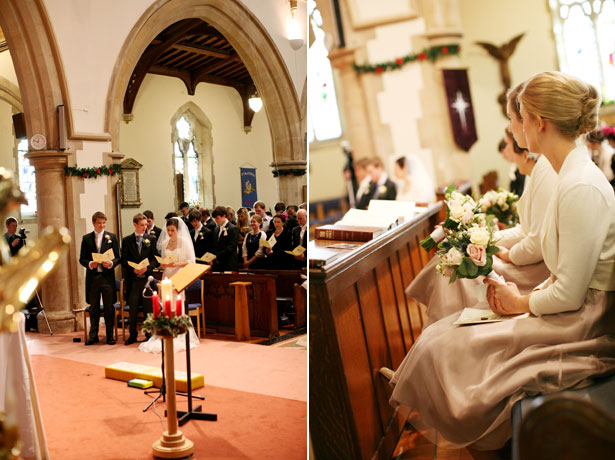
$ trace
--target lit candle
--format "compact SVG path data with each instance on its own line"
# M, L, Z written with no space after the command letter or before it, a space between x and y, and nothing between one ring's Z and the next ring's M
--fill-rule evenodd
M164 307L164 312L167 317L170 318L172 317L171 302L170 298L168 298L165 300Z
M178 316L182 316L183 314L183 303L181 297L178 297L176 300L176 306L175 315Z
M164 278L161 283L161 287L160 298L164 299L166 303L166 299L171 299L173 295L172 290L172 283L170 279L166 278Z
M155 290L152 296L153 316L155 318L157 318L160 312L160 306L158 294Z

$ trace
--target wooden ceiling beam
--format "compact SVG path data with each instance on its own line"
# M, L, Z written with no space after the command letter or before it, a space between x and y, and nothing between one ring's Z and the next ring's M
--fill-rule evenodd
M228 58L231 54L225 51L204 46L199 46L195 44L188 44L184 42L173 44L173 48L176 49L206 56L210 56L223 59Z
M196 85L193 85L193 81L192 76L190 72L186 70L181 70L173 68L162 66L154 65L150 67L148 74L149 73L165 76L175 77L180 79L185 84L187 91L189 95L194 95Z
M203 21L199 19L189 19L177 23L171 26L158 36L161 43L156 43L152 42L141 57L134 70L125 93L124 102L124 114L131 114L138 91L146 74L159 57L176 43L187 35L192 30L198 27Z
M205 67L199 69L199 73L202 72L213 72L230 64L236 62L241 62L239 56L235 54L232 57L212 63Z

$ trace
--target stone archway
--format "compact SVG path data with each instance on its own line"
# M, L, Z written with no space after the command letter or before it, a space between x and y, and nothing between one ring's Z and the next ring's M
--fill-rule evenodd
M23 112L23 105L21 101L21 97L20 93L19 88L10 81L0 76L0 99L8 103L11 107L13 113Z
M272 136L273 153L271 166L273 170L305 169L306 163L303 122L300 105L290 76L283 60L268 32L258 20L240 0L160 0L150 7L141 17L129 34L119 54L108 93L105 122L105 131L111 134L113 149L119 149L119 128L122 117L123 98L134 68L146 48L160 32L176 22L190 18L202 19L217 29L231 44L248 70L261 96L267 115ZM279 175L280 198L294 203L299 201L300 183L294 175Z

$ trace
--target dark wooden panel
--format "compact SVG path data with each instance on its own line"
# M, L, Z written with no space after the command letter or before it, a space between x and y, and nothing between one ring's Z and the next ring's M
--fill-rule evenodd
M394 291L400 327L400 333L403 341L404 355L408 352L413 342L406 295L405 294L405 285L403 284L402 277L400 259L400 254L403 254L403 247L390 259L391 267L391 271L394 287ZM393 364L397 367L400 364Z
M355 286L333 299L332 305L333 317L336 328L338 342L348 388L348 394L354 417L361 453L361 458L369 458L373 452L373 446L377 445L382 435L382 425L378 403L373 381L373 367L370 362L370 354L386 353L386 348L377 346L369 334L375 332L377 337L382 337L382 326L373 328L366 316L362 316ZM376 285L372 282L371 287L366 286L360 290L360 295L364 295L370 291L374 292L368 298L377 300ZM366 336L372 339L372 344L366 343ZM368 315L369 319L377 315Z
M394 369L398 367L405 355L404 342L400 325L400 321L397 300L395 294L395 287L393 283L393 276L391 272L391 259L397 257L395 252L391 257L384 262L378 265L375 270L385 331L385 336L387 340L389 349L389 354L391 361L391 367Z
M411 344L418 338L414 334L414 328L415 326L412 322L412 316L410 315L409 300L405 294L405 290L410 284L414 278L414 276L411 258L410 246L409 241L398 250L402 280L402 284L404 289L404 297L406 304L406 313L410 327Z

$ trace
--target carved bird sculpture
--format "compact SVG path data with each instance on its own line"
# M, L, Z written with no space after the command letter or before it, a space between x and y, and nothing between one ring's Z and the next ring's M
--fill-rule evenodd
M508 62L515 50L519 42L526 33L522 33L512 39L508 42L503 44L499 47L490 43L484 42L474 42L487 51L492 57L498 61L500 69L500 74L504 89L502 93L498 95L497 101L501 105L503 113L506 117L506 93L511 86L510 70L509 69Z

